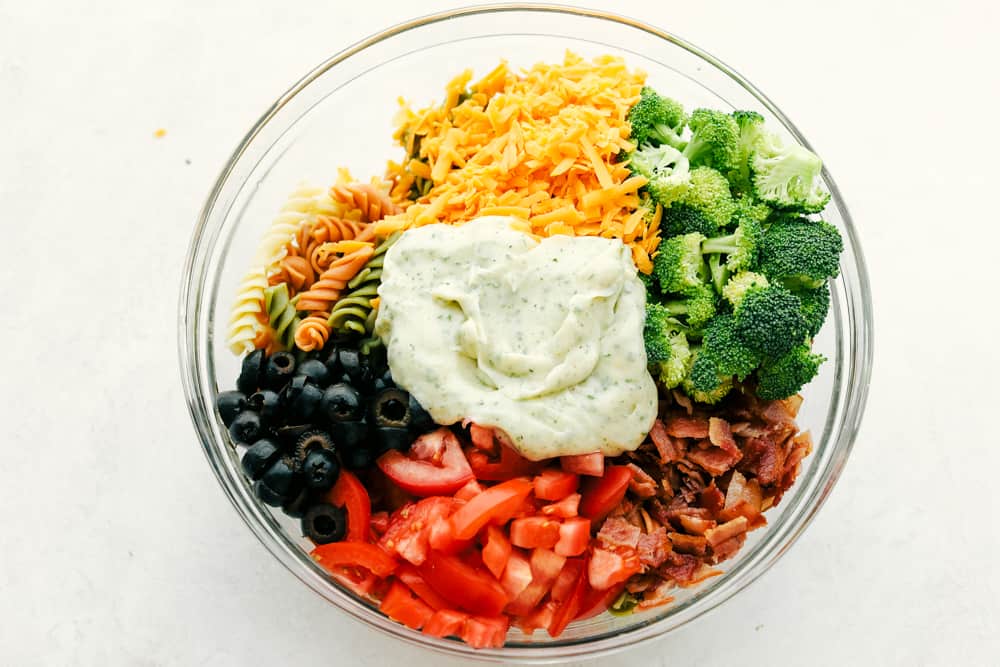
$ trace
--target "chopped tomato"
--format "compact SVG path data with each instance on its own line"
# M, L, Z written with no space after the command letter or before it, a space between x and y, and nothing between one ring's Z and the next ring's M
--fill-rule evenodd
M565 471L578 474L599 477L604 473L604 455L599 452L589 454L565 456L560 458L560 466Z
M605 590L624 581L641 570L641 566L636 550L626 547L620 547L614 551L602 548L594 548L588 567L588 579L591 587L598 590Z
M440 520L431 524L429 531L429 544L432 549L451 555L458 554L473 544L473 540L460 540L455 537L454 528L450 521L444 520Z
M512 550L505 568L500 578L501 584L510 599L515 599L532 583L532 573L530 564L527 558L524 557L520 551Z
M482 550L482 558L485 565L497 579L500 579L510 557L512 550L511 544L500 528L491 524L486 530L486 540Z
M469 615L450 609L440 609L434 613L432 617L426 622L423 628L423 633L440 638L451 636L460 636Z
M475 479L471 479L452 496L457 500L468 501L483 491L483 487Z
M420 439L426 438L443 443L443 451L434 458L427 460L415 458L412 448L409 457L396 450L389 450L377 460L378 467L396 484L405 491L421 497L452 494L463 486L474 476L457 439L448 429L442 428L424 435ZM431 446L417 448L417 453L434 450Z
M541 513L547 516L562 518L576 517L578 514L581 497L579 493L574 493L567 496L558 502L547 505L541 508Z
M489 456L481 451L473 449L467 452L469 463L477 479L487 481L505 481L516 477L533 475L543 468L545 464L528 460L506 445L499 444L499 462L492 462Z
M535 549L532 553L530 561L532 576L532 581L507 608L508 612L515 615L523 616L528 614L535 609L544 596L548 593L567 560L547 549Z
M333 566L325 566L325 568L334 579L361 597L370 597L383 580L377 577L367 570L361 567Z
M347 532L345 540L351 542L367 542L370 529L371 504L369 496L365 488L354 474L344 470L340 473L337 481L328 493L326 500L332 505L343 508L347 515Z
M569 561L560 576L569 571L573 577L563 577L563 581L570 580L571 582L566 590L560 590L557 597L555 585L553 588L552 599L559 599L559 605L554 614L548 627L549 634L553 637L558 637L579 612L588 588L588 582L587 569L582 561Z
M513 520L510 525L510 542L517 546L530 549L535 548L552 549L560 539L560 523L555 520L541 516L533 516Z
M402 563L396 571L395 576L433 609L438 610L449 608L451 605L431 588L415 568L408 563Z
M625 585L624 583L619 583L606 590L597 590L589 587L585 594L579 610L577 613L576 620L580 620L596 616L606 611L610 606L619 596Z
M552 622L553 616L558 605L555 602L549 601L523 617L519 617L515 620L515 624L524 634L531 635L535 629L548 629Z
M565 520L559 527L559 538L553 549L558 554L564 556L578 556L585 552L590 542L590 529L591 523L589 519L578 517L574 517Z
M338 566L359 566L364 568L379 577L385 577L392 573L397 567L397 560L378 545L354 542L335 542L318 546L311 553L312 557L322 566L328 570Z
M433 610L421 600L415 597L410 589L400 581L394 581L381 602L379 609L389 617L413 629L421 629L433 615Z
M609 466L606 470L603 477L586 480L581 491L582 498L578 509L581 515L591 519L594 523L598 523L620 503L624 497L632 477L631 471L625 466Z
M492 520L504 521L520 508L523 501L532 490L532 482L523 478L515 478L487 489L469 501L455 512L450 519L455 529L455 534L458 539L470 539L484 526Z
M452 499L441 497L430 497L422 500L415 504L409 504L394 512L389 519L389 525L379 544L388 551L397 553L401 557L415 565L423 564L429 549L429 536L431 527L442 521L450 514L453 504Z
M471 612L490 616L499 614L507 602L507 597L501 585L487 572L477 570L457 557L431 551L423 565L418 568L418 572L432 588L455 607Z
M372 514L370 520L370 526L373 533L378 536L384 535L389 526L389 514L385 511L380 511Z
M493 429L473 423L469 425L470 438L473 445L480 450L489 453L495 453L495 442Z
M468 618L460 635L461 639L474 648L499 648L503 647L509 627L509 618L503 615L486 617L482 616L472 616Z
M550 593L550 598L558 603L568 598L576 581L578 575L585 566L583 560L576 558L569 558L556 578L552 586Z
M545 470L533 480L534 493L537 498L550 501L559 501L575 492L579 485L579 478L577 474L553 468Z

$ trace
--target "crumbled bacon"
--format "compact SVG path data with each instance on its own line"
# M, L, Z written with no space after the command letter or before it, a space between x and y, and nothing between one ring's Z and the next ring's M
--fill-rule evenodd
M800 396L780 401L759 401L749 392L733 392L725 401L709 408L693 404L680 392L660 395L659 414L645 443L615 462L629 467L633 475L626 498L600 529L611 543L634 542L645 573L634 577L628 589L645 593L642 603L670 599L666 594L674 585L691 586L721 572L713 566L734 556L744 545L748 532L767 524L764 512L778 502L797 477L803 460L813 449L809 433L798 433L795 419L801 404Z
M636 548L642 532L641 528L634 525L622 518L618 517L610 517L603 524L597 536L598 539L603 541L607 546L618 546Z

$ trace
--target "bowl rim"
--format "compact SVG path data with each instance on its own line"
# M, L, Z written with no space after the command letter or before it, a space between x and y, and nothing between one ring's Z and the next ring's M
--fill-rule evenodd
M515 3L472 5L420 16L396 24L356 42L318 64L275 100L243 137L220 172L198 216L183 269L180 290L178 326L178 352L185 399L203 451L222 489L245 524L271 554L301 581L330 602L334 601L293 565L294 554L286 553L244 503L214 457L214 440L207 420L215 417L206 413L199 395L199 365L191 361L199 357L196 343L197 306L202 299L201 286L194 284L196 265L209 223L209 219L232 172L257 135L287 103L328 70L356 54L398 34L448 20L495 13L528 12L559 14L607 21L634 28L668 42L696 56L733 80L771 112L800 144L811 149L810 143L778 107L763 93L730 66L676 35L641 21L607 11L552 3ZM800 537L824 503L841 473L857 438L868 397L873 355L873 322L869 276L853 220L836 183L824 165L822 175L841 216L854 258L852 267L860 312L857 318L863 336L851 338L853 392L849 391L843 406L840 433L835 444L840 457L819 471L823 490L804 510L799 521L766 557L751 565L727 592L704 600L705 604L669 627L661 627L670 616L594 641L583 640L572 644L548 644L475 650L462 643L416 635L407 628L383 618L338 589L338 596L355 604L334 604L352 618L405 642L456 657L539 663L552 663L570 658L597 657L649 642L708 613L749 586L774 565Z

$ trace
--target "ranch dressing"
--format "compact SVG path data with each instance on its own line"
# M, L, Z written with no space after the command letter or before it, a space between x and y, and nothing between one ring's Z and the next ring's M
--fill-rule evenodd
M554 236L539 241L512 227L512 218L489 216L458 226L435 224L407 230L387 252L383 270L376 333L386 342L393 379L410 392L439 424L451 424L465 419L503 431L519 453L532 460L600 451L609 456L637 448L649 431L657 413L657 392L647 369L643 338L645 291L626 246L616 240L591 237Z

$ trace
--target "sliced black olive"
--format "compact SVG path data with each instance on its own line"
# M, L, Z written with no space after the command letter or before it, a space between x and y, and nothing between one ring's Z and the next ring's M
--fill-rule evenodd
M317 386L324 387L328 384L331 374L324 363L317 359L309 359L300 364L297 369L297 375L304 375L314 382Z
M261 435L262 430L260 417L257 413L247 410L236 415L229 427L229 433L233 440L238 443L247 444L255 442Z
M247 355L242 361L240 374L237 381L237 388L244 394L249 395L255 392L263 383L265 366L267 362L267 358L264 350L258 349Z
M264 473L277 459L281 453L277 443L270 439L264 438L258 440L246 450L241 461L242 468L247 476L254 480L259 479Z
M325 431L318 429L310 429L299 436L295 444L295 456L300 462L304 462L307 456L311 451L319 449L330 450L332 453L335 449L334 442L330 434Z
M265 373L267 382L267 386L276 391L281 390L288 381L294 376L296 367L296 360L294 355L288 352L279 352L272 355L267 364Z
M341 508L325 503L317 503L308 509L302 518L301 524L303 535L311 540L316 544L325 544L342 540L345 536L347 531L347 519L346 512Z
M360 419L363 414L362 398L356 389L348 384L338 383L325 388L319 408L322 415L330 422L353 421Z
M323 396L323 391L306 377L301 375L294 377L282 392L282 400L288 420L295 423L303 423L311 419L319 406Z
M228 429L237 415L248 407L247 399L246 395L239 391L227 391L219 394L216 399L216 404L223 422Z
M349 450L365 446L368 438L369 428L365 421L356 420L352 421L335 422L331 426L331 433L338 446L343 450Z
M339 477L340 471L340 463L335 453L329 449L312 449L306 456L302 466L302 472L306 486L317 491L325 491L332 487Z
M414 432L421 433L426 431L432 429L435 425L431 417L419 402L410 393L409 400L409 405L411 417L411 428Z
M383 453L390 450L404 451L408 449L412 443L414 438L410 431L406 428L387 426L381 426L376 428L375 433L375 437L377 444L377 450L379 454Z
M270 422L278 418L281 412L280 396L275 392L268 389L263 389L252 394L247 400L249 407L260 414L262 420Z
M412 414L410 410L410 397L408 393L398 388L389 388L381 391L374 398L371 405L371 417L372 423L378 426L383 426L407 429L412 424Z

